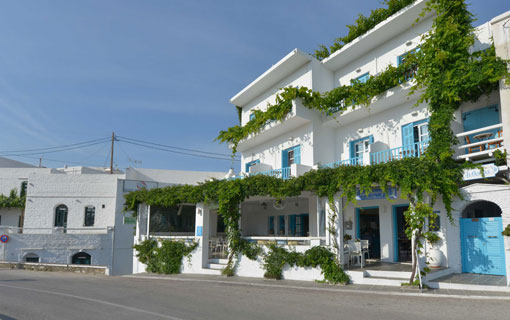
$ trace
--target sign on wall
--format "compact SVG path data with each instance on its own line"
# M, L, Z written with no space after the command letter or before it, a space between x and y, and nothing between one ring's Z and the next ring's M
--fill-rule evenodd
M157 182L149 181L129 180L124 180L124 184L123 189L124 192L128 192L137 191L142 189L146 189L148 190L153 189L158 187L158 183Z
M474 169L465 169L463 173L463 180L466 181L472 180L483 179L481 170L476 168ZM499 172L499 168L496 165L492 164L487 164L482 166L484 172L485 178L495 177L498 172Z
M372 188L372 192L368 194L364 193L366 192L361 192L358 188L356 196L356 200L371 200L382 199L386 199L387 197L391 199L396 199L397 197L397 190L395 187L391 187L387 189L388 193L388 195L387 195L383 192L381 188L377 187L378 188Z
M197 226L196 236L202 236L203 234L203 227L201 226Z

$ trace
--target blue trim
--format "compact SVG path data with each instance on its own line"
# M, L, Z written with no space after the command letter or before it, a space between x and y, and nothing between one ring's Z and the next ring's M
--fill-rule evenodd
M248 173L249 173L249 168L255 164L261 163L259 159L256 160L254 160L249 162L245 164L245 172Z
M394 251L394 257L393 261L395 262L399 262L399 258L398 235L398 231L397 212L397 208L404 207L409 207L409 204L401 204L397 205L393 205L392 207L393 223L393 231Z
M249 116L249 121L251 121L255 119L255 114L253 113L252 112Z
M359 142L367 140L369 140L369 144L373 144L374 140L373 135L370 135L368 136L354 140L349 142L350 157L351 159L355 158L355 154L354 145Z
M369 72L364 73L366 74L361 75L356 78L355 79L355 80L360 82L361 83L366 83L370 77L370 76Z
M290 167L289 163L288 162L288 152L293 150L294 152L294 163L297 164L301 164L301 145L297 145L290 148L288 148L284 150L282 150L282 168Z

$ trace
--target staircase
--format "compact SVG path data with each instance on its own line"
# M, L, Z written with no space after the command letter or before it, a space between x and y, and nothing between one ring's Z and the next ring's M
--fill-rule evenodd
M221 271L227 266L228 259L209 259L208 262L204 268L202 268L203 273L206 274L217 275L221 275Z

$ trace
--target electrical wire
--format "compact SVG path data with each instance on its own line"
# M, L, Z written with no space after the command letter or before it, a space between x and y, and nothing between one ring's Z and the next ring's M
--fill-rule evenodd
M38 157L26 156L14 155L13 157L27 158L30 159L41 159L44 161L57 162L69 164L87 165L90 166L101 167L101 165L99 164L88 163L78 162L73 161L61 160L45 158Z
M204 155L187 153L173 150L166 149L148 145L143 144L129 141L121 139L117 140L119 141L135 145L140 146L147 148L152 149L169 152L173 153L186 155L204 158L232 161L239 161L241 160L229 158L223 158Z
M13 156L20 155L18 156L33 155L41 154L54 153L72 150L89 147L92 146L104 143L106 141L100 141L96 142L87 144L76 145L73 147L63 148L58 150L42 151L37 152L21 153L22 154L14 153L10 153L4 154L6 153L0 153L0 156Z
M48 147L36 149L15 150L4 150L0 151L0 154L5 153L21 153L26 152L41 151L53 149L58 149L62 148L69 147L97 142L102 141L100 142L105 142L109 140L111 138L100 138L102 139L97 139L83 142L64 145L52 147Z
M121 136L116 136L116 138L118 138L132 141L145 144L153 145L161 147L186 151L199 153L201 154L205 154L221 156L226 156L230 158L232 156L229 154L211 152L200 150L191 149L166 145L163 144L150 142L137 139L130 138ZM238 157L240 156L236 156L234 157Z

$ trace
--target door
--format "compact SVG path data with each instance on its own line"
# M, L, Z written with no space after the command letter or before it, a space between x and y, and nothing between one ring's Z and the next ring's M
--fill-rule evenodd
M460 218L462 265L463 272L496 275L506 275L505 266L504 242L502 234L502 217L492 217L490 218Z
M356 234L356 238L363 240L369 240L369 257L371 258L380 259L380 234L379 211L379 207L371 207L369 208L358 208L356 214L357 225Z
M408 262L412 260L412 255L411 242L408 238L405 232L406 226L404 212L408 209L409 205L398 205L393 207L394 241L394 262Z

